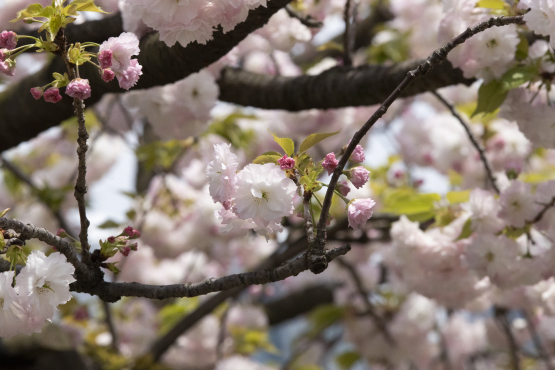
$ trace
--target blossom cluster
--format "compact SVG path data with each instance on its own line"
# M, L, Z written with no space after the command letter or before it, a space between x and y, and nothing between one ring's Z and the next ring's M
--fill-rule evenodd
M160 40L164 41L168 46L173 46L177 41L183 46L195 41L203 45L212 38L212 34L217 27L221 26L224 33L234 29L236 25L246 20L249 10L262 6L266 6L266 0L205 1L187 0L182 1L164 0L151 1L147 0L125 0L124 11L128 10L132 16L143 21L148 26L158 31L160 35Z
M15 271L0 273L0 337L5 338L10 337L19 333L28 334L39 332L47 320L51 320L54 315L57 306L65 303L72 298L68 285L76 280L72 275L75 269L67 260L65 256L57 252L51 253L48 257L42 251L34 250L27 258L26 265L15 278L15 286L13 285Z

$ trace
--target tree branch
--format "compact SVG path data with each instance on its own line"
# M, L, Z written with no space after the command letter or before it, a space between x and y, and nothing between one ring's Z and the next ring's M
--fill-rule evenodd
M474 135L470 127L458 113L453 105L446 100L436 91L430 91L441 103L445 105L456 119L460 122L468 136L471 142L478 152L481 160L483 164L488 178L490 183L494 189L497 194L501 193L496 183L496 179L494 175L490 164L485 154L485 150Z
M316 76L305 75L297 77L271 76L249 72L230 67L223 69L220 77L217 82L220 89L219 100L245 106L251 106L266 109L280 109L290 111L298 111L310 109L325 109L340 108L352 106L367 106L381 103L391 94L395 87L401 83L409 71L413 70L425 61L420 60L404 62L393 66L375 65L367 65L354 68L340 66L331 68ZM405 97L461 83L467 85L471 84L476 80L464 78L461 70L453 68L449 61L441 63L424 77L405 89L400 96Z
M153 299L159 299L193 297L204 295L214 292L225 291L240 287L244 287L252 285L265 284L273 282L280 281L292 276L296 276L302 272L308 270L307 256L306 254L276 268L231 275L220 278L211 278L198 283L176 284L160 286L135 283L112 283L103 281L93 287L88 286L84 286L78 281L71 284L71 290L76 292L92 294L107 300L116 301L124 296L141 297ZM350 244L344 246L326 251L325 255L328 262L339 256L347 253L350 249Z
M197 72L218 60L252 32L264 25L272 15L293 0L271 0L266 7L259 7L251 11L246 21L240 24L233 30L224 34L221 29L215 32L213 39L205 45L192 43L184 47L177 45L170 48L160 41L158 33L150 33L141 39L140 46L139 63L143 66L141 78L135 88L140 89L163 85L177 81ZM52 81L52 73L63 71L64 64L61 58L55 58L52 62L36 74L27 77L0 94L0 133L0 151L6 150L34 137L44 130L57 125L73 115L72 99L65 96L55 107L43 100L36 101L29 92L32 87L47 85ZM107 92L123 92L115 82L107 83L103 82L95 66L87 64L81 67L84 76L89 79L93 94L86 102L91 105L97 102ZM106 37L119 35L118 25L121 25L121 19L115 16L107 24L113 25L109 30L115 34L101 33ZM86 29L75 26L75 32Z
M512 24L519 24L523 23L523 16L503 17L495 17L469 28L449 42L445 46L434 51L428 59L414 70L409 72L405 78L382 104L363 126L353 137L334 171L327 190L324 201L317 229L317 235L315 247L313 250L316 256L322 253L326 240L326 223L335 187L339 178L348 159L362 139L378 119L384 115L389 107L415 79L425 74L436 66L446 58L449 52L459 45L463 43L472 36L489 28L502 26ZM322 262L310 266L310 270L315 273L322 272Z

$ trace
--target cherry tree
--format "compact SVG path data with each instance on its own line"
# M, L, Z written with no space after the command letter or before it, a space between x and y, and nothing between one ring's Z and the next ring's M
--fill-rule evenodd
M6 0L0 4L0 84L0 142L2 173L0 180L0 358L21 365L32 354L36 366L45 362L68 363L67 368L208 369L402 369L555 368L555 298L555 136L552 82L555 72L555 3L551 0L366 0L50 0ZM116 169L134 167L134 188L109 210L91 212L95 202L112 191L104 181L108 176L125 183L130 177ZM283 327L295 331L295 338L283 333Z

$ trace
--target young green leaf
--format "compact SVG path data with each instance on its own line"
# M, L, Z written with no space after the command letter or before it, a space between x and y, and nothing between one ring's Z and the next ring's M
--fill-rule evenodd
M323 140L327 138L336 135L342 130L338 130L340 131L329 133L317 133L309 135L301 144L299 151L300 153L304 152L309 149L316 144Z
M463 226L463 228L460 234L455 241L462 240L460 239L465 239L471 236L472 234L471 223L472 225L472 221L469 217Z
M491 9L504 9L507 4L502 0L481 0L476 3L476 7L486 8Z
M40 4L31 4L26 8L18 12L17 13L17 17L14 19L10 21L12 23L22 19L28 18L32 18L38 16L44 9L42 5Z
M288 156L292 156L294 153L294 143L291 139L287 138L281 138L277 136L268 130L272 135L274 138L275 142L279 144Z
M480 87L478 93L478 104L475 111L473 112L472 117L480 113L491 113L501 106L507 95L509 91L505 88L505 84L500 81L494 80L488 83L483 83Z
M277 155L273 154L263 154L254 159L253 162L255 164L278 163L277 162L282 156L278 153Z
M103 13L107 14L109 12L106 12L100 8L95 5L93 0L75 0L70 4L73 6L77 5L77 11L86 11Z

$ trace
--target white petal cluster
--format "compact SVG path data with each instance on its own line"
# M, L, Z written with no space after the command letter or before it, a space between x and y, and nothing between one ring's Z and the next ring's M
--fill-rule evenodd
M555 44L555 0L521 0L519 3L519 7L524 8L530 8L530 11L524 15L524 20L529 28L539 35L550 36L550 41L552 48Z
M266 0L218 0L214 1L196 0L125 0L126 7L122 7L124 11L129 11L133 17L140 19L148 26L158 31L160 35L160 40L165 42L169 46L173 46L177 41L183 46L195 41L203 45L212 38L212 34L219 25L224 32L229 32L238 24L246 20L249 10L254 9L261 5L266 7Z
M225 208L215 212L215 216L222 223L222 232L254 230L261 235L265 236L282 231L281 218L292 214L294 210L293 200L296 192L296 184L286 176L284 171L278 165L270 163L264 164L250 164L243 168L240 172L236 173L238 165L237 156L230 151L230 144L215 144L214 148L215 152L215 160L210 162L207 168L206 173L210 180L210 193L215 202L220 202Z
M235 211L239 218L246 219L252 219L258 226L265 227L271 223L293 213L294 209L293 200L296 191L296 187L292 180L286 177L284 171L280 170L280 167L271 163L261 165L257 164L249 164L238 174L237 191L235 197Z
M43 252L35 250L28 256L26 265L17 277L15 287L12 287L14 271L0 273L0 337L10 337L18 333L27 334L40 331L46 320L50 320L54 315L56 307L69 301L72 297L68 285L76 280L72 275L75 269L71 264L67 262L66 257L58 252L52 253L47 257Z

